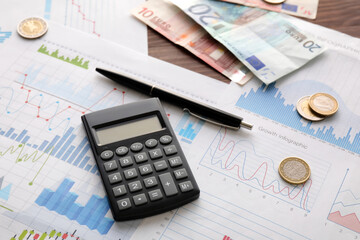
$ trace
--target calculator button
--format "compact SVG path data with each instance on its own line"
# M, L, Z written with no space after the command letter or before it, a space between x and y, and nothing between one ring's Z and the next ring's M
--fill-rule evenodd
M182 179L187 177L188 175L186 169L182 168L184 169L181 169L174 171L175 178L178 180L178 179Z
M154 165L156 171L160 171L164 170L168 168L167 164L165 160L160 160L162 161L155 162Z
M109 180L110 184L112 184L117 183L122 181L122 178L119 172L117 173L116 173L108 175Z
M160 143L164 145L168 145L167 144L171 143L172 139L172 137L168 135L165 135L160 138Z
M106 150L102 152L100 156L103 160L108 160L112 158L114 154L113 153L111 150Z
M176 154L177 153L177 149L175 145L172 145L164 147L164 149L165 155L169 156L170 155Z
M142 186L140 181L135 181L128 184L128 185L130 192L134 192L142 190Z
M131 207L130 199L128 198L124 198L126 199L122 199L118 201L117 200L118 207L120 211L127 209Z
M148 160L148 157L146 153L145 152L141 152L143 153L135 154L134 156L136 163L140 163L145 162Z
M162 154L161 149L153 149L155 150L150 150L149 152L151 160L152 159L157 159L162 157Z
M176 187L173 179L170 173L166 173L159 175L159 176L161 184L164 189L165 193L166 196L170 196L175 195L179 192L178 191Z
M136 206L142 205L147 203L148 201L144 193L141 194L133 196L133 200Z
M182 161L180 157L178 155L177 157L169 158L168 160L171 167L175 167L180 166L182 165Z
M150 164L147 164L139 167L140 175L145 175L149 174L153 172L152 168Z
M155 201L163 198L163 196L160 190L161 189L158 189L148 192L150 199L150 201Z
M108 172L114 170L118 168L115 160L114 160L104 163L105 170Z
M115 153L119 156L123 156L127 154L129 150L128 149L127 147L123 146L119 147L115 150Z
M113 190L114 196L116 197L124 195L128 192L127 191L124 185L122 185L120 186L114 187Z
M156 186L158 185L157 181L155 177L151 177L147 178L143 180L146 188L150 188L151 187Z
M143 144L142 144L138 142L134 143L130 146L130 149L134 152L138 152L142 150L143 148Z
M183 182L179 184L179 186L181 190L181 192L187 192L193 190L193 186L191 182L192 181L185 181L187 182Z
M154 139L150 139L145 142L145 146L148 148L154 148L156 145L157 147L158 141Z
M135 168L131 168L133 169L129 169L124 171L125 179L129 179L136 178L137 176L137 172Z
M125 167L130 166L133 164L133 161L131 157L129 156L122 158L119 159L120 165L121 167Z

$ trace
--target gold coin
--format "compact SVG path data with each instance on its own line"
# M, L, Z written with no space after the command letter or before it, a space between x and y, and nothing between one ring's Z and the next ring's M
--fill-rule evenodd
M288 157L281 162L279 166L279 173L282 178L286 181L292 184L301 184L305 182L309 179L310 175L310 168L308 164L303 160L297 157Z
M336 99L332 96L326 93L317 93L313 95L312 95L309 100L309 105L312 110L317 113L324 116L328 116L332 115L337 112L338 108L338 103Z
M46 21L43 19L39 17L31 17L23 20L18 24L17 31L19 35L25 38L29 39L33 39L38 38L42 36L46 33L48 29L48 25Z
M325 117L319 115L312 111L309 105L309 102L310 96L304 96L298 100L296 110L297 108L298 113L304 118L311 121L320 121L324 119Z
M280 4L286 1L284 0L263 0L266 2L272 4Z

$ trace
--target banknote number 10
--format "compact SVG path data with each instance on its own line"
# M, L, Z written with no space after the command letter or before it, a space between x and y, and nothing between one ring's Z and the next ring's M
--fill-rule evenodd
M308 48L310 52L314 52L313 49L321 48L321 46L318 46L320 45L314 43L313 41L308 41L304 43L303 46L304 48Z
M155 13L153 11L149 10L147 9L149 8L143 8L143 9L138 13L143 15L142 16L146 18L150 17Z

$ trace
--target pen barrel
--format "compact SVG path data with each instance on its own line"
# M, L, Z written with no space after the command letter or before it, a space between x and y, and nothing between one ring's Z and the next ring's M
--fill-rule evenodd
M233 128L239 128L242 121L242 118L213 107L209 105L201 103L196 102L190 99L172 92L167 91L169 90L164 90L156 86L151 90L151 96L157 97L162 100L170 103L184 109L188 109L192 113L200 116L205 120L217 123L219 125L225 126Z

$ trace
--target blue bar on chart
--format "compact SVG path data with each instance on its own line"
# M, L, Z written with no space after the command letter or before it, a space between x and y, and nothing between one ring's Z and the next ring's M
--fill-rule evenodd
M18 132L15 128L11 128L6 131L0 128L0 135L16 141L21 143L40 151L47 153L51 153L51 155L68 163L78 167L92 173L99 175L98 170L96 166L88 163L92 155L89 143L87 137L83 137L79 145L71 145L74 141L77 135L72 133L76 130L72 127L69 127L62 136L56 135L50 141L44 140L40 145L29 142L32 138L28 135L28 130L24 129Z
M187 143L191 144L192 142L200 131L202 127L205 123L205 121L203 120L191 117L188 113L184 113L182 117L178 123L175 128L175 132L176 132L182 137L181 140Z
M78 196L76 193L70 192L70 190L73 186L75 182L70 179L66 178L61 182L59 187L54 191L50 189L45 188L35 201L36 204L44 207L51 211L54 211L61 215L63 215L72 220L77 221L80 225L85 225L91 230L95 229L101 234L107 234L114 223L114 220L105 216L110 208L106 197L101 197L97 195L92 195L84 207L80 204L75 202Z

